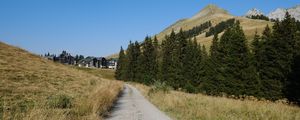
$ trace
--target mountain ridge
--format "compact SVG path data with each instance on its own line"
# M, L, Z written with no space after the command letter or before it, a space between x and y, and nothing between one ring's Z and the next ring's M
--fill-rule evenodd
M270 19L277 20L275 19L282 20L283 20L284 17L286 12L290 12L288 13L297 20L300 20L300 5L296 5L296 6L289 8L277 8L274 10L268 13L269 14L264 14L263 12L256 8L253 8L249 10L248 11L245 15L245 17L248 17L260 15L264 15L268 17Z
M245 16L248 17L260 15L264 15L264 13L260 11L260 10L256 8L253 8L251 9L247 12Z
M188 18L181 19L172 24L171 25L155 35L160 43L161 42L165 39L165 36L170 34L173 30L176 34L181 28L184 32L185 31L189 30L206 22L210 21L213 27L219 23L225 21L229 19L232 19L239 20L242 27L245 33L247 39L250 40L253 38L256 31L260 34L261 34L264 29L266 25L272 26L273 24L272 22L263 20L253 19L248 18L239 16L236 16L232 15L225 10L221 8L220 9L217 5L209 4L194 15L192 17ZM207 28L203 33L197 36L194 36L197 38L197 42L205 46L209 49L212 41L213 36L206 37L205 34L208 30ZM115 57L119 54L114 54L109 57ZM219 34L222 36L223 32Z
M284 18L286 11L288 11L290 15L296 19L296 20L300 20L300 5L296 5L296 6L289 8L278 8L271 12L267 15L270 19L277 19L282 20Z
M164 39L165 35L166 35L170 34L172 30L174 30L176 34L181 29L185 31L186 30L192 29L194 27L206 22L211 21L212 25L213 26L214 26L223 21L225 21L232 18L240 21L242 27L245 32L247 39L249 39L253 38L255 31L258 31L258 33L262 33L263 30L266 25L272 25L272 22L261 20L256 20L232 15L225 10L215 5L211 4L209 4L209 5L200 10L200 11L190 18L185 18L185 19L175 23L171 25L158 34L156 34L157 37L160 42ZM206 29L204 33L203 33L197 36L196 37L199 43L205 45L207 49L208 48L210 47L212 36L208 37L205 36L205 32L208 31Z

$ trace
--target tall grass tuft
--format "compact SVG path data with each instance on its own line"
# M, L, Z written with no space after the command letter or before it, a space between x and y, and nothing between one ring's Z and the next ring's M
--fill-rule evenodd
M172 88L165 83L164 81L160 81L156 80L155 82L154 80L153 86L152 84L150 91L149 89L148 95L150 95L158 92L169 93Z

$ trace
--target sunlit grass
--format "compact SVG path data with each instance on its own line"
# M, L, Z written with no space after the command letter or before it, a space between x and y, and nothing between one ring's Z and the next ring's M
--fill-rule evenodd
M106 113L113 103L122 89L123 83L115 80L107 80L112 77L107 77L105 73L98 75L91 74L80 70L44 59L36 55L31 54L19 48L9 46L0 42L0 118L7 119L17 119L40 120L50 119L57 120L73 119L77 120L88 119L100 119Z
M115 70L111 69L106 69L92 68L78 67L74 67L74 68L85 71L96 76L101 77L107 79L115 79L114 74L115 76Z
M173 118L179 120L300 120L300 108L296 106L291 106L280 102L276 103L268 101L247 100L240 100L232 99L224 97L218 97L208 96L201 94L190 94L182 92L175 91L167 92L157 92L149 94L150 87L141 84L131 83L136 87L155 105L165 112Z

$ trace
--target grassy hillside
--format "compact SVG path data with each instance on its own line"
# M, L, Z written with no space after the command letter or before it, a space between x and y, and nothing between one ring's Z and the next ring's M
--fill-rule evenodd
M35 120L52 119L58 120L65 119L100 119L110 107L121 89L122 89L122 83L117 81L105 79L74 68L59 64L42 58L36 55L31 54L28 52L19 48L10 46L0 42L0 118L9 119L31 119Z
M194 27L204 23L208 21L211 21L213 26L223 21L233 18L240 21L242 27L248 40L250 40L254 37L255 31L258 31L258 33L262 33L262 30L263 32L265 26L268 25L272 26L273 23L268 21L260 20L256 20L243 17L239 17L231 15L227 11L217 7L218 6L212 5L208 5L203 9L191 18L179 20L179 22L177 22L169 27L158 34L157 33L157 37L160 41L164 40L164 36L170 34L173 29L175 32L179 32L180 29L187 30L191 29ZM205 37L205 33L204 33L197 36L196 37L199 43L205 45L207 49L208 48L210 47L213 36L209 37Z
M242 100L231 99L224 97L216 97L208 96L201 94L190 94L182 92L175 91L171 91L168 93L160 92L153 92L150 87L144 85L133 83L142 93L147 98L155 105L172 117L173 119L182 120L244 120L300 120L300 108L295 106L291 106L283 103L284 102L277 102L277 103L266 101L258 101L254 98L250 98Z
M86 72L102 78L107 79L115 79L115 70L111 69L99 69L89 68L75 67L75 68Z

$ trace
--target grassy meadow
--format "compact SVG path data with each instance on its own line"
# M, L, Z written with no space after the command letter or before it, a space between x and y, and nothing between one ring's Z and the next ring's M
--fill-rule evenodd
M59 120L65 120L70 119L74 120L93 119L93 120L102 119L102 116L106 114L122 89L124 83L111 79L114 77L108 77L113 72L108 73L105 71L96 75L73 67L67 66L44 59L19 48L10 46L0 42L0 119L14 119L37 120L44 120L48 119Z
M156 106L167 114L174 119L181 120L300 120L300 108L295 106L288 105L282 102L259 101L255 99L248 99L242 100L232 99L224 97L218 97L208 96L201 94L191 94L182 92L174 91L165 92L159 91L153 92L153 87L146 86L141 84L131 83L141 91L143 95L147 98Z
M79 70L81 70L93 75L106 79L110 79L111 80L115 79L115 70L111 69L103 69L91 68L77 67L73 67Z

